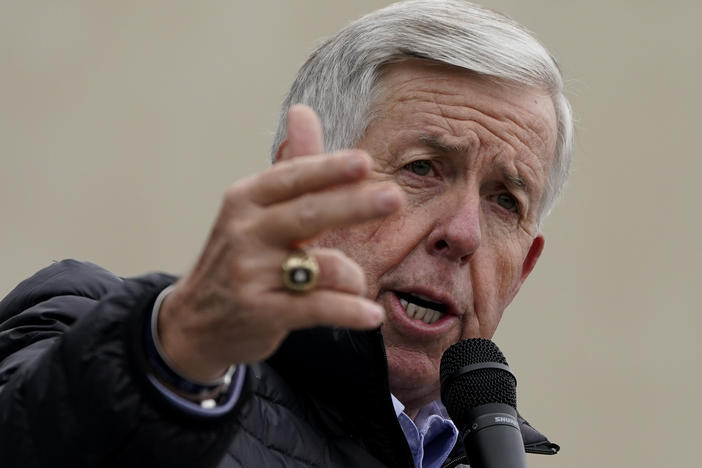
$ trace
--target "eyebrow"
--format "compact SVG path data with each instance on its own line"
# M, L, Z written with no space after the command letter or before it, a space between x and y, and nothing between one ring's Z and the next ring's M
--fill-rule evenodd
M468 152L470 148L468 145L458 144L449 144L434 135L421 135L419 139L422 143L433 149L443 153L452 154L464 154ZM514 189L522 191L526 193L531 193L530 186L524 178L503 168L502 175L506 184Z
M431 135L421 135L419 138L420 141L425 144L431 148L441 152L448 153L466 153L469 149L469 145L456 145L448 144L435 136Z
M505 178L508 184L514 186L514 188L519 189L524 191L528 191L529 186L525 179L518 175L514 175L514 174L503 171L503 175Z

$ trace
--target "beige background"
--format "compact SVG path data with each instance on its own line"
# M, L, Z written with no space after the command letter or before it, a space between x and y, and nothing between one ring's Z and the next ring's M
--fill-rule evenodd
M530 281L507 312L496 339L519 376L520 410L563 448L557 457L530 456L531 467L698 467L702 427L699 329L702 324L697 288L702 260L697 243L701 236L699 131L701 98L700 32L701 3L689 1L610 1L486 0L485 5L507 13L534 30L560 59L577 117L577 158L566 197L546 223L547 249ZM24 277L55 259L70 257L95 261L124 276L156 269L183 273L198 253L225 187L233 180L267 166L268 147L280 101L298 66L313 46L353 18L389 2L375 1L123 1L116 2L0 0L0 292L2 296Z

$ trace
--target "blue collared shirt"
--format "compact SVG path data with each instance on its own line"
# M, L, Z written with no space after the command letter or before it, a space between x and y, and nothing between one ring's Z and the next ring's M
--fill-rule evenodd
M438 400L430 403L421 409L413 420L404 413L404 405L392 394L393 404L400 424L410 447L416 468L439 468L449 455L458 437L458 430L455 425L450 419L444 406Z

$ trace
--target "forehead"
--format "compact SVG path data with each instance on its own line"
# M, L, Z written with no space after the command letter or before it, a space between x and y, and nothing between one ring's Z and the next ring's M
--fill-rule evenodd
M461 148L473 145L493 146L495 152L506 152L517 158L537 158L544 171L550 166L556 148L556 117L552 99L548 93L540 89L509 83L478 75L465 69L429 61L414 59L386 66L380 84L380 91L375 110L377 118L395 120L399 132L419 132L438 137L449 147Z

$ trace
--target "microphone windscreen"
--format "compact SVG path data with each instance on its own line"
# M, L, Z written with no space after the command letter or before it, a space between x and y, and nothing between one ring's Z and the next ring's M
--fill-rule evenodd
M440 368L441 388L441 399L449 414L460 428L464 422L462 417L468 410L484 404L495 403L505 403L516 409L516 380L510 371L498 368L480 368L468 371L462 371L465 367L481 363L497 363L507 366L507 362L503 354L491 340L480 338L473 338L460 341L448 348L442 356Z

